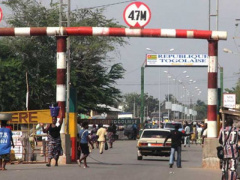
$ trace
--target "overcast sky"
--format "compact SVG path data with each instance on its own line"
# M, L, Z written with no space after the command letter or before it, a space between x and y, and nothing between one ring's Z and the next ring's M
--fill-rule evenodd
M118 81L117 87L121 89L123 93L129 93L133 92L140 93L140 69L147 53L153 53L145 49L149 48L158 53L167 53L172 48L176 49L170 53L183 54L208 54L208 44L207 40L154 38L129 38L129 45L119 49L119 53L115 55L115 63L121 62L126 70L125 79ZM194 1L192 0L170 0L166 1L158 0L141 0L148 5L152 13L152 17L149 23L145 28L180 29L188 29L209 30L209 0ZM232 1L222 0L219 5L219 14L218 31L228 31L228 40L224 41L219 41L219 65L224 68L224 88L230 88L234 87L239 77L238 72L239 72L240 58L239 54L223 53L223 48L228 48L234 52L238 53L238 46L240 42L236 39L239 34L239 29L236 25L236 19L240 18L239 10L240 4L239 0L230 0ZM145 70L145 92L155 97L163 99L168 92L168 80L165 71L167 71L174 76L186 82L191 79L197 82L187 86L194 96L192 100L200 99L207 103L207 67L198 68L194 67L170 68L156 67L152 68L148 67ZM105 15L109 18L115 18L121 24L127 26L123 18L123 12L125 8L130 2L110 6L106 8ZM113 3L124 2L120 0L90 0L88 1L76 1L72 2L72 8L84 8L104 5ZM169 92L180 98L183 92L181 86L175 85L174 81L169 79ZM216 14L216 1L211 0L211 15ZM216 19L213 15L210 22L211 26L211 30L216 30ZM201 89L202 94L198 97L195 86ZM188 71L184 75L182 71ZM185 78L186 74L190 78Z
M121 48L114 54L110 54L114 59L112 63L122 63L126 71L124 79L118 81L116 86L124 93L130 93L135 92L140 94L141 90L140 70L146 55L151 52L146 50L147 47L158 53L168 53L170 49L175 48L171 53L182 54L208 54L208 43L206 40L161 38L137 38L128 38L129 45ZM161 0L141 0L148 5L152 13L152 17L149 23L145 28L178 29L187 29L208 30L209 26L209 0L169 0L165 1ZM168 92L168 85L170 93L175 95L179 99L183 93L181 85L175 85L171 77L168 83L168 79L164 71L168 71L173 77L177 77L184 82L193 96L193 101L200 99L207 104L207 67L203 67L199 68L195 67L170 68L156 67L152 68L148 67L145 70L145 93L146 93L162 100ZM234 87L239 77L238 72L239 72L240 58L239 54L223 53L223 48L228 48L234 52L239 53L238 49L239 43L239 33L240 29L235 24L237 23L236 19L240 19L239 9L240 5L240 0L221 0L219 6L219 31L228 31L228 39L225 41L219 41L218 48L219 55L218 59L219 65L224 68L224 88L230 88ZM117 3L116 5L107 6L104 13L107 18L113 18L121 24L127 26L123 18L123 12L126 6L132 2L125 0L72 0L71 5L71 9L95 7L105 5ZM216 17L211 17L211 30L216 30ZM211 14L216 14L216 0L212 0ZM190 79L195 80L195 84L186 85ZM198 97L196 87L200 88L202 92ZM50 0L37 0L39 2L46 3ZM184 75L182 71L188 71ZM184 77L188 74L189 78Z

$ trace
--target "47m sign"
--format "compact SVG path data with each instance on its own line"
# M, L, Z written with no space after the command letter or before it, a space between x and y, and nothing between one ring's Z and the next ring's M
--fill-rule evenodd
M134 2L130 4L125 8L123 15L124 19L124 20L129 27L138 28L142 28L148 24L151 18L151 12L148 6L145 4L141 2Z

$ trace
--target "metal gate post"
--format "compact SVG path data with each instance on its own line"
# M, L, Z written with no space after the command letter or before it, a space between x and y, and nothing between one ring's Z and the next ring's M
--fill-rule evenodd
M217 104L218 98L217 100L218 94L217 92L218 88L217 80L218 74L218 41L216 40L208 40L208 53L209 57L208 74L208 111L207 115L208 123L208 129L207 136L211 138L216 138L218 133L217 132Z
M60 114L64 115L63 116L63 120L62 127L60 132L61 134L62 144L64 155L60 157L59 162L59 163L64 164L70 163L71 162L70 157L70 138L69 134L67 134L65 133L68 128L68 124L66 124L65 119L65 115L66 87L66 40L67 36L57 36L57 79L56 96L56 100L60 109Z

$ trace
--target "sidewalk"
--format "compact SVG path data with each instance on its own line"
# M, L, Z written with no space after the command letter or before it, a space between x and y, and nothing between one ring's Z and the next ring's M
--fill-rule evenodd
M187 180L220 180L221 178L221 169L205 169L201 167L202 163L202 149L201 145L199 145L191 144L190 148L188 147L182 147L183 152L182 153L182 157L183 161L182 164L183 167L180 171L182 172L178 174L178 178L176 179Z

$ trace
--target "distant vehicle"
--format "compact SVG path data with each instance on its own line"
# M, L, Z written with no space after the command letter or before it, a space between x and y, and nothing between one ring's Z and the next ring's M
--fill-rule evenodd
M152 113L151 114L151 118L152 116L151 121L159 121L159 113L158 112L154 112ZM162 118L160 116L160 121L162 121Z
M184 133L185 133L185 131L183 127L183 124L180 122L168 122L164 124L164 129L174 130L175 128L175 126L179 126L179 127L178 131L180 131ZM184 142L184 137L182 137L182 145Z
M127 125L126 126L124 129L124 135L128 137L129 140L134 138L134 132L133 125L131 124ZM138 132L137 133L138 135Z
M170 132L170 130L164 129L144 129L137 144L138 151L137 152L137 158L138 160L142 160L143 158L143 156L170 156L171 148L171 142L170 138L166 143L166 146L163 146L165 139Z
M168 122L164 123L164 129L174 130L176 126L179 126L179 129L177 130L182 131L183 129L183 124L180 122Z

